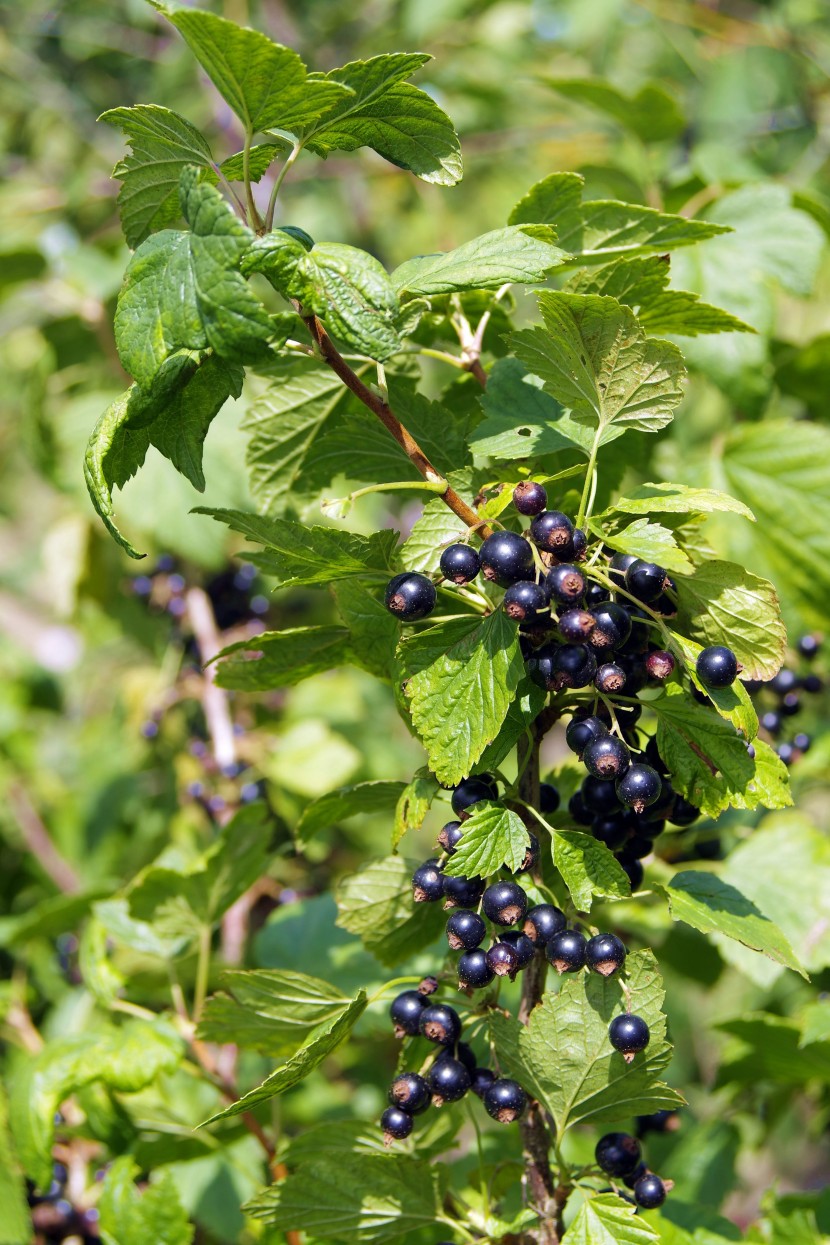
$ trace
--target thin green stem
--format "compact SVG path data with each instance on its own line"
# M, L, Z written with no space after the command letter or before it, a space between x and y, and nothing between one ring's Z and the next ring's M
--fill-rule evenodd
M251 228L258 231L263 226L254 199L250 171L250 151L254 132L247 128L243 150L243 175L248 213L248 223Z
M287 174L302 150L301 144L296 143L289 154L274 181L266 212L264 229L269 233L273 228L276 205L281 188Z
M460 370L466 370L463 361L460 357L456 356L451 353L427 347L417 347L409 346L401 353L411 353L430 357L448 364Z
M378 1001L388 991L401 985L416 984L420 982L423 978L415 976L404 976L387 982L368 998L367 1003L367 1007Z
M586 474L579 509L575 526L581 528L592 504L596 489L596 483L594 477L596 469L596 462L599 448L602 429L598 427L595 434L586 470Z
M666 641L669 648L673 648L673 635L661 617L646 604L639 600L616 582L610 575L600 570L594 570L593 577L610 589L617 595L621 595L648 614L657 626Z
M197 1023L201 1015L208 992L211 955L212 931L210 925L203 925L200 930L198 949L196 979L194 992L193 1013L193 1020Z
M468 1113L476 1135L480 1185L485 1215L489 1220L490 1214L490 1206L489 1189L485 1173L485 1165L481 1130L469 1097L467 1097L466 1102Z

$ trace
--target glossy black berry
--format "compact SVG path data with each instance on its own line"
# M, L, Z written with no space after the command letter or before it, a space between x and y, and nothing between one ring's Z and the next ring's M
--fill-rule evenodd
M780 713L776 711L768 711L761 715L759 722L761 727L769 734L774 737L779 734L782 728L782 718Z
M730 686L738 674L738 664L736 656L732 650L723 645L715 645L703 649L698 656L696 663L696 671L698 679L703 686L718 689Z
M691 825L700 818L701 814L700 810L681 795L678 794L675 799L673 809L668 819L672 824L682 827L687 827Z
M635 555L620 553L615 553L612 557L609 568L609 573L610 577L614 583L621 587L625 587L625 575L629 567L638 560Z
M433 902L440 900L444 894L444 876L436 860L432 859L418 867L412 877L413 897L416 903Z
M538 904L528 910L523 926L523 931L529 940L538 947L543 947L555 935L565 930L566 920L564 913L553 904Z
M544 587L531 580L524 580L510 585L505 592L503 603L505 613L512 619L519 622L534 622L548 608L549 602L547 593Z
M516 952L518 959L518 970L520 971L526 967L534 957L536 948L534 942L522 931L505 930L499 937L499 941L508 945Z
M515 873L524 873L534 869L538 863L540 854L540 844L536 835L528 831L528 845L527 845L524 858L516 869L511 871Z
M564 513L556 511L544 511L534 518L530 526L530 536L537 547L547 552L571 556L574 527L571 521Z
M498 976L508 976L513 980L519 968L519 956L515 949L506 942L498 941L491 946L486 954L487 963L494 974Z
M486 800L493 800L498 798L498 790L494 780L488 775L476 775L462 780L454 790L451 799L451 806L457 817L461 817L473 804Z
M394 1027L395 1036L399 1038L406 1036L416 1036L419 1032L420 1018L426 1006L425 998L416 990L407 990L398 995L393 1001L390 1007L390 1014Z
M809 674L801 680L801 689L809 694L816 694L822 691L824 685L821 678L815 674Z
M479 947L465 952L460 956L457 967L459 988L478 989L485 987L493 981L495 973L489 962L487 953Z
M819 651L821 646L820 638L812 634L805 634L798 642L797 648L799 653L804 657L809 660L813 659Z
M546 952L549 961L559 974L574 972L581 970L586 965L586 950L587 944L584 937L579 931L566 929L552 937L547 943Z
M612 814L596 817L591 825L593 836L612 851L616 851L624 845L630 834L630 823L623 813Z
M626 1062L631 1062L636 1053L640 1052L646 1048L650 1039L650 1034L648 1026L642 1018L635 1015L624 1014L614 1018L609 1027L609 1039L613 1047L624 1055Z
M395 1140L403 1140L411 1134L414 1125L413 1116L396 1106L390 1106L384 1112L381 1118L381 1127L383 1131L385 1143L389 1145Z
M588 776L584 779L580 790L585 803L595 816L613 813L620 811L620 801L617 795L615 781Z
M625 585L628 592L638 600L647 603L655 601L662 593L666 584L666 573L663 567L637 558L627 569L625 577Z
M649 678L662 682L669 678L675 669L675 660L670 652L663 650L651 651L646 657L644 664Z
M589 968L605 977L611 976L621 968L625 961L626 949L622 941L613 934L599 934L588 940L586 948L586 959Z
M580 608L572 608L564 610L559 616L558 629L565 641L572 643L582 643L587 641L595 625L595 620L593 616L588 610Z
M430 1103L431 1094L427 1081L417 1073L406 1072L394 1077L388 1093L388 1099L390 1104L405 1111L410 1115L416 1115L426 1110Z
M666 1201L666 1188L660 1177L651 1172L647 1172L633 1184L634 1199L638 1206L644 1209L656 1209Z
M480 560L477 551L470 546L462 543L455 543L446 547L440 556L439 567L442 575L449 581L459 586L470 582L478 575L480 568Z
M545 509L547 502L547 494L545 488L541 484L531 480L525 480L516 485L513 491L513 504L519 513L526 516L537 516Z
M464 1063L448 1055L436 1060L428 1074L427 1079L432 1093L434 1105L440 1107L445 1103L459 1101L471 1087L471 1078L470 1073Z
M508 927L523 921L527 911L527 896L524 890L516 883L508 881L494 882L483 893L483 910L488 919L497 925Z
M793 716L799 712L801 707L801 703L800 698L797 692L788 692L781 698L780 705L780 711L783 716Z
M653 1113L636 1117L637 1133L638 1137L642 1137L651 1132L661 1133L677 1131L681 1124L680 1117L677 1111L665 1109Z
M533 682L538 686L547 691L553 690L555 673L554 661L557 650L556 646L547 644L532 652L526 659L526 666L527 672Z
M610 734L606 734L592 741L585 749L582 760L588 772L596 778L608 780L618 778L626 772L630 765L630 751L622 740Z
M640 861L636 859L628 859L622 856L618 862L628 878L632 892L638 891L642 885L644 878L644 870Z
M640 763L631 765L626 772L616 783L616 792L621 803L633 809L638 815L657 800L661 791L661 780L659 774L650 766Z
M622 1132L613 1132L603 1136L596 1145L595 1155L598 1166L607 1174L616 1178L624 1178L636 1169L641 1160L641 1146L635 1137Z
M625 694L630 697L635 695L647 685L649 681L648 673L643 658L637 654L618 653L614 663L619 666L625 677Z
M656 801L645 810L643 818L647 821L668 819L673 811L677 797L670 780L666 777L662 777L660 793Z
M428 1040L443 1046L452 1046L458 1041L461 1031L461 1023L457 1012L451 1007L445 1004L427 1004L422 1011L419 1021L419 1031Z
M452 911L446 925L446 934L450 948L454 950L465 950L470 951L480 946L486 935L487 929L484 921L478 913L464 909Z
M574 528L572 540L572 553L570 556L575 560L583 560L587 551L588 539L586 534L582 529Z
M767 685L770 691L779 696L783 696L797 688L799 680L795 672L791 669L784 667L771 679Z
M454 853L463 836L463 827L459 821L452 821L445 824L442 828L437 837L437 844L444 850L450 854Z
M631 634L631 616L623 606L613 602L606 602L594 607L590 610L595 622L588 641L595 650L615 650L620 648L628 639Z
M471 1086L472 1092L482 1099L484 1094L495 1081L496 1079L495 1073L489 1069L481 1067L477 1067L472 1075L472 1082Z
M474 1071L477 1065L477 1060L475 1054L472 1049L467 1043L459 1042L455 1049L455 1058L462 1062L472 1077ZM444 1050L439 1053L438 1058L443 1059L452 1057L452 1053L448 1050Z
M521 1117L527 1106L527 1094L517 1082L505 1078L496 1080L486 1091L483 1096L484 1107L489 1115L499 1123L512 1123Z
M789 766L794 759L795 751L791 743L786 742L779 744L776 750L778 756L785 765Z
M551 680L552 690L559 691L568 688L576 689L588 686L592 681L596 672L596 659L593 653L587 646L580 644L565 644L556 649L553 655Z
M548 592L552 600L567 605L575 604L583 599L586 585L586 579L582 570L572 564L564 564L553 567L548 573L545 581Z
M610 593L608 588L601 584L595 581L589 580L587 586L584 600L586 606L589 610L610 599Z
M608 735L608 728L600 718L595 716L591 716L583 718L572 718L567 727L565 735L567 745L580 759L589 744L597 738Z
M594 680L597 688L608 696L621 693L626 686L626 671L622 666L614 662L607 662L599 666Z
M561 798L558 789L550 783L546 782L541 782L539 790L539 808L541 813L549 815L555 813L558 809L561 802Z
M434 608L436 600L436 590L434 584L425 576L416 572L404 572L393 577L387 585L384 595L384 603L387 609L402 621L413 621L426 617Z
M595 813L586 803L581 790L577 790L570 798L568 805L568 811L571 817L580 825L590 825L594 819Z
M481 568L485 578L502 586L506 587L517 581L532 579L534 572L534 564L532 546L523 536L505 530L495 532L484 541L479 554Z
M457 908L474 908L478 903L484 890L484 878L451 877L447 875L444 879L444 905L445 910Z

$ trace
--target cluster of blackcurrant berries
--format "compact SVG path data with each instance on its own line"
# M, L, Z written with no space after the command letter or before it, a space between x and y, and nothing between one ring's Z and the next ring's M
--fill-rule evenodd
M613 1179L622 1181L633 1192L633 1198L627 1198L643 1209L656 1209L664 1203L673 1182L663 1180L649 1169L643 1160L640 1142L634 1137L625 1133L617 1132L604 1135L597 1144L595 1152L596 1161L601 1170Z
M77 1245L100 1245L99 1214L95 1207L79 1208L73 1205L69 1198L67 1186L67 1169L61 1162L53 1165L53 1176L50 1186L41 1194L37 1194L31 1182L27 1182L28 1200L36 1242L40 1245L56 1245L60 1242L71 1241ZM96 1179L103 1179L102 1171L96 1174Z
M211 577L204 583L204 589L210 599L217 625L221 631L262 617L269 611L269 598L261 592L257 568L248 562L237 566L231 566ZM165 554L159 557L153 569L130 580L130 590L133 595L147 599L153 609L165 611L177 620L183 618L187 611L185 593L188 586L187 578L173 555Z
M757 696L762 706L759 715L760 727L773 742L779 757L788 766L799 759L809 748L812 742L810 735L803 731L795 732L789 740L782 739L786 726L803 708L802 694L814 695L822 692L824 685L820 676L812 669L801 674L790 666L784 666L770 681L747 680L744 685L754 700ZM820 651L821 645L820 637L808 633L799 640L796 650L806 663L812 663ZM764 704L772 707L763 708Z
M409 1137L414 1125L414 1117L425 1111L431 1104L437 1107L461 1100L470 1090L479 1097L489 1115L499 1123L513 1123L521 1117L527 1106L527 1094L516 1081L499 1077L490 1069L478 1065L476 1057L470 1046L460 1040L462 1031L461 1019L455 1009L448 1005L430 1001L439 984L435 978L425 978L416 990L405 990L392 1001L390 1012L396 1038L423 1037L439 1049L420 1072L402 1072L394 1078L388 1091L389 1105L382 1115L381 1124L386 1144Z

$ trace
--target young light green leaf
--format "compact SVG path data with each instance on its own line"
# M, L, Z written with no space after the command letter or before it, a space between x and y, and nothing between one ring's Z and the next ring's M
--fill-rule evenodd
M650 1245L659 1240L658 1232L651 1224L638 1215L637 1206L613 1193L601 1193L585 1200L562 1239L562 1245Z
M290 1059L279 1067L260 1084L224 1109L202 1122L202 1127L247 1111L253 1107L291 1089L322 1063L324 1059L346 1040L366 1006L367 998L365 991L360 990L334 1020L320 1026L307 1043L301 1047Z
M646 516L655 513L707 514L721 511L736 513L754 522L754 515L746 504L714 489L689 487L682 484L660 482L643 484L632 490L630 495L617 498L604 514L620 513Z
M674 632L673 643L682 656L688 676L695 688L711 700L719 714L730 722L745 741L755 740L758 730L758 719L756 711L748 692L741 681L737 679L727 688L710 688L703 685L697 674L696 664L702 650L702 646Z
M416 830L420 828L440 788L436 779L425 769L420 769L404 788L400 795L396 806L391 846L395 852L405 834L410 830Z
M576 908L583 912L590 912L594 895L610 899L621 899L629 896L631 892L630 883L620 864L606 846L587 834L575 831L556 831L553 836L553 861L567 887Z
M168 5L152 0L154 5L179 31L214 84L250 134L269 129L283 129L295 133L316 121L352 93L349 87L339 82L309 75L299 56L290 49L275 43L259 32L202 10Z
M487 387L480 400L485 418L473 429L470 439L471 448L478 455L513 464L516 459L536 459L543 455L578 449L588 454L593 440L593 431L573 419L570 413L543 388L542 380L531 373L518 359L508 357L497 360L489 374ZM607 442L622 434L624 428L611 426L606 435Z
M190 1245L195 1230L180 1202L176 1185L171 1173L167 1172L140 1191L135 1184L140 1174L139 1166L132 1157L126 1155L115 1159L107 1173L98 1204L100 1215L100 1230L104 1245L146 1245L151 1241L156 1245Z
M555 235L550 231L537 237L532 229L520 226L491 231L449 252L415 257L406 261L392 273L391 280L402 299L479 289L496 289L507 283L535 283L541 281L565 260L565 253L553 245Z
M174 224L180 218L179 181L182 171L190 164L210 170L213 166L213 158L206 139L192 124L178 114L160 106L151 104L117 108L104 112L98 119L123 131L132 153L117 163L111 176L122 182L118 197L118 208L127 243L133 250L152 233Z
M219 654L220 664L217 668L216 680L220 686L235 690L260 691L294 685L307 678L345 663L348 655L349 632L346 628L332 625L322 625L267 633L228 646Z
M690 576L684 575L676 580L678 614L672 625L703 645L726 645L734 651L743 667L742 677L769 680L780 668L786 655L786 633L775 588L770 582L755 575L735 563L713 560L702 563Z
M704 933L718 933L723 934L807 977L786 937L775 923L735 887L713 873L702 870L688 870L675 875L665 889L673 919L682 921Z
M672 343L647 339L630 309L606 297L543 292L538 299L545 326L514 333L513 348L520 361L543 380L547 392L570 409L573 420L598 429L602 444L607 429L615 424L653 433L668 424L683 395L682 384L685 372L680 352Z
M328 982L289 970L233 970L223 974L222 983L228 993L215 995L207 1001L199 1026L198 1034L203 1040L219 1043L232 1043L278 1057L293 1054L315 1028L336 1020L350 1006L351 1000Z
M471 816L465 821L463 836L456 850L444 865L444 872L450 876L472 876L486 878L503 867L514 873L519 869L530 847L530 841L526 827L517 814L501 805L488 801L483 801L475 805Z
M408 787L401 781L376 780L339 788L324 795L313 801L304 809L297 827L297 838L304 843L322 830L338 824L342 821L359 814L393 813Z
M0 1245L28 1245L31 1240L31 1222L23 1173L13 1148L8 1121L8 1105L5 1090L0 1083L0 1195L3 1207L3 1218L0 1227Z
M452 786L469 774L489 743L494 740L504 721L516 690L525 673L516 627L500 610L484 619L409 679L406 688L413 724L427 750L430 767L440 782Z
M589 523L591 531L598 536L611 548L656 563L670 571L688 574L695 570L688 557L678 545L673 531L649 520L641 518L610 535L599 519L592 519Z
M390 966L427 947L440 935L446 919L440 905L428 903L414 904L411 880L415 865L399 856L391 855L341 880L336 893L338 912L337 925L360 937L365 945L383 964Z

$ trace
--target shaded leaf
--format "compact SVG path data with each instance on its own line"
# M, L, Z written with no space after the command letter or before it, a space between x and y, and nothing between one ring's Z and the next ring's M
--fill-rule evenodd
M446 918L440 905L432 903L414 904L411 879L415 866L398 855L392 855L342 879L337 887L338 925L361 938L365 946L385 965L392 965L430 945L442 932Z
M404 783L397 781L376 780L339 788L324 795L313 801L304 809L297 827L297 837L302 842L306 842L320 831L358 814L393 813L407 788Z
M566 98L606 114L634 133L645 142L666 140L678 136L684 129L686 122L677 101L657 82L647 82L633 94L626 94L616 88L605 79L546 77L544 82Z
M289 970L230 970L222 975L222 984L229 993L215 995L207 1001L199 1026L198 1035L203 1039L221 1044L232 1043L270 1055L283 1056L294 1052L317 1026L330 1023L341 1015L351 1003L350 999L326 981Z
M580 911L590 912L594 895L611 899L628 897L631 892L630 883L620 864L606 846L588 834L575 831L556 831L553 836L553 861L568 889L575 907Z
M216 679L220 686L240 691L261 691L279 687L292 686L307 678L342 664L347 660L349 633L346 628L332 625L288 629L278 632L268 632L226 647L219 655Z
M140 1172L138 1164L129 1156L121 1156L113 1162L106 1176L98 1205L100 1216L100 1230L104 1245L146 1245L151 1241L156 1245L190 1245L195 1230L181 1204L172 1174L167 1172L147 1186L141 1194L135 1184Z

